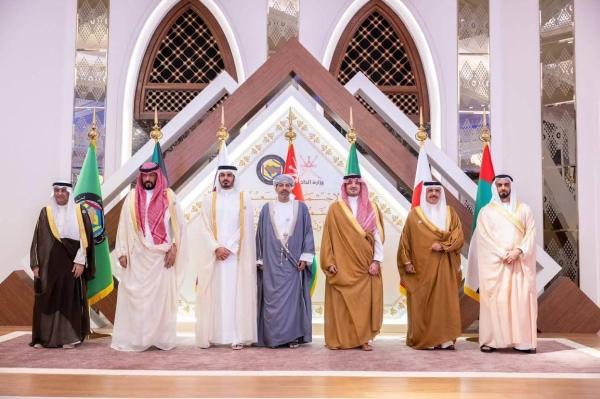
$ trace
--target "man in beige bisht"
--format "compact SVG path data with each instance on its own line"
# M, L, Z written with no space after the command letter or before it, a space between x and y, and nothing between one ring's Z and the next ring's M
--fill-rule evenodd
M489 353L512 345L514 350L531 354L536 353L537 337L536 245L535 240L535 223L530 208L525 204L517 202L512 176L498 174L493 181L491 202L480 210L477 223L477 235L480 303L479 342L482 352Z
M372 347L369 343L380 331L383 319L383 288L380 264L383 260L383 251L384 233L381 213L378 207L370 201L368 189L361 177L354 143L351 148L347 171L341 189L341 200L332 204L328 210L323 230L320 257L321 268L326 276L324 328L326 346L330 349L339 349L360 348L365 351L371 351Z
M162 350L173 349L176 345L176 326L179 297L179 290L182 284L188 259L187 234L187 227L180 204L175 195L167 186L166 179L157 163L147 162L141 166L136 187L126 196L121 213L115 247L115 251L121 267L115 320L111 348L121 351L143 351L153 345Z
M198 276L196 316L196 339L198 347L206 349L212 344L231 344L231 349L238 350L257 341L257 314L256 249L254 235L254 212L250 196L241 190L237 175L237 168L229 164L225 143L223 141L219 154L215 190L204 198L201 211L202 221L202 238L199 249L200 257Z
M446 204L444 189L439 182L424 182L420 205L411 210L407 217L400 241L398 253L398 269L402 280L407 290L408 326L406 344L414 349L441 349L454 350L454 342L461 334L461 322L459 300L459 287L462 277L460 269L460 251L463 245L463 233L460 219L454 210Z

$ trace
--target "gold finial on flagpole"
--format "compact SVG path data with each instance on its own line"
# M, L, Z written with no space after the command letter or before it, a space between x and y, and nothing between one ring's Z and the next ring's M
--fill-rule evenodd
M483 127L482 132L479 137L481 141L485 143L489 143L491 140L491 135L488 128L487 123L486 110L484 105L483 108Z
M227 131L225 126L224 105L221 105L221 124L219 129L217 133L217 138L222 142L226 141L229 137L229 133Z
M288 121L288 130L284 135L285 138L291 143L295 140L297 136L295 132L293 130L293 122L296 118L294 114L293 115L292 110L291 106L289 110Z
M423 146L425 141L428 137L428 136L424 128L423 119L423 114L422 107L420 107L419 110L420 122L418 131L415 135L415 138L419 141L421 146Z
M348 132L346 136L347 140L352 144L356 143L357 137L357 133L356 135L355 130L353 122L353 115L352 108L350 108L350 127Z
M155 107L154 112L154 124L153 129L150 134L150 137L157 143L163 136L162 132L159 128L158 121L158 114L157 107Z
M99 136L100 135L98 131L97 132L96 119L96 109L94 106L93 111L93 117L91 129L88 133L88 138L91 140L96 140Z

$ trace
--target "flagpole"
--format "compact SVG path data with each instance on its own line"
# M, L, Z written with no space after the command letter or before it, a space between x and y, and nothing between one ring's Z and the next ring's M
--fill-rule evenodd
M418 131L415 135L415 138L419 141L421 149L424 145L424 143L428 136L424 128L423 115L422 107L420 107L419 110L420 122Z
M483 127L482 132L479 137L482 142L484 143L484 147L490 143L491 139L491 135L489 131L487 122L486 113L486 109L484 105L483 108Z
M152 132L150 133L150 137L155 140L155 145L163 136L162 132L159 128L158 121L158 112L156 107L155 106L154 113L154 124Z
M288 121L288 130L284 135L284 137L288 140L289 146L288 144L288 148L296 138L297 136L295 132L293 130L293 122L296 118L294 114L292 113L292 109L291 106L289 110Z

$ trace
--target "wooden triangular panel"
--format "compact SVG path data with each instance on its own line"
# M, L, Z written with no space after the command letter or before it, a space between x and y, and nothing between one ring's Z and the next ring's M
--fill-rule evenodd
M359 144L396 180L403 183L409 190L413 186L416 168L416 158L369 112L360 104L312 54L301 45L297 39L290 39L285 46L268 60L254 73L225 101L226 109L226 124L232 137L238 134L241 127L292 79L296 80L334 120L342 126L348 127L349 109L353 109L355 127L359 137ZM217 151L216 133L220 126L220 112L210 114L190 135L167 156L165 161L172 187L176 190L212 155ZM447 201L458 213L463 225L466 241L470 242L470 228L472 221L472 214L454 197L448 192ZM122 202L105 215L110 246L114 245Z

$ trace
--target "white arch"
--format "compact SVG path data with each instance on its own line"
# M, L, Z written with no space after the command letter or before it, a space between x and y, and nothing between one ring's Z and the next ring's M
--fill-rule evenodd
M165 16L179 0L164 0L159 2L148 18L143 26L137 39L131 54L124 84L120 89L123 98L121 124L121 154L119 166L124 164L131 155L131 134L126 133L131 131L133 119L134 96L140 67L148 44L153 34ZM245 80L245 76L240 49L239 50L238 41L230 24L223 12L214 0L198 0L211 12L219 24L225 35L230 47L232 53L237 74L237 79L240 84Z
M436 65L431 47L429 45L424 31L413 13L403 1L399 0L383 0L387 5L394 10L403 22L409 31L418 49L425 72L430 103L431 131L431 138L437 146L441 148L441 111L442 107L441 102L441 94ZM322 63L326 68L330 67L335 49L347 25L354 16L369 0L355 0L346 10L333 30L325 51Z

